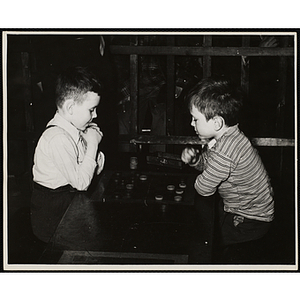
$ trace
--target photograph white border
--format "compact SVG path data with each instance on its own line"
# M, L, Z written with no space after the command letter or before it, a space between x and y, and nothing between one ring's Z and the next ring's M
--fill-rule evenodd
M187 35L194 35L198 34L203 35L257 35L261 34L266 35L290 35L294 36L295 54L295 129L295 161L297 163L297 93L298 89L297 68L297 32L262 30L261 32L257 31L226 31L211 30L195 31L174 31L170 30L158 31L120 31L116 30L108 31L82 31L62 30L46 31L33 29L28 31L20 30L2 31L2 64L3 68L2 72L3 76L3 175L3 213L4 217L3 224L3 265L5 271L105 271L169 271L174 272L179 271L183 272L204 271L298 271L298 205L297 201L298 197L298 190L295 191L295 237L296 247L295 251L296 255L295 259L296 261L295 265L166 265L132 265L128 266L120 265L29 265L14 265L8 264L7 237L7 221L6 217L8 212L7 203L7 158L7 91L6 87L7 55L7 36L10 35L69 35L126 35L135 34L139 35L146 34L165 34L178 35L182 34ZM297 164L295 163L295 186L297 190L298 184L298 175Z

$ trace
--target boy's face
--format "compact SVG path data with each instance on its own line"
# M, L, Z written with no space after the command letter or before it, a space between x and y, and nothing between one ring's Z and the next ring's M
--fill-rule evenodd
M211 139L211 138L215 137L215 132L214 121L215 120L211 119L207 121L204 115L193 105L191 111L192 118L191 125L192 126L193 126L196 133L201 140Z
M82 103L74 102L73 111L73 113L71 119L73 125L78 129L84 131L92 121L93 119L97 117L96 109L100 101L100 96L96 93L90 91L83 95L84 98Z

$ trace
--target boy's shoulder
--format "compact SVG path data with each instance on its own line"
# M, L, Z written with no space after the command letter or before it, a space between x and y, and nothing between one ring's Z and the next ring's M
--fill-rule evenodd
M238 127L239 126L233 126L224 134L216 144L215 150L222 153L227 156L237 155L237 153L243 154L242 153L242 152L247 151L248 148L252 148L252 145L250 141Z
M43 139L48 142L50 142L59 139L65 139L69 140L71 139L73 140L70 134L64 129L56 125L48 125L42 134L41 139Z
M228 131L225 133L223 137L224 137L223 142L226 143L227 143L233 147L243 147L244 144L250 144L250 141L248 137L239 129L238 125L234 125L236 126L229 127Z
M52 135L63 134L67 131L61 127L57 125L48 125L45 129L43 133L43 135Z

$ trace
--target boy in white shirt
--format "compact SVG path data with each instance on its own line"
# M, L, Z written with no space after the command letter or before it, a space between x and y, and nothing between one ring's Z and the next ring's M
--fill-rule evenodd
M49 241L69 204L75 195L74 190L83 191L88 189L96 170L98 175L102 170L104 163L104 156L102 152L98 150L98 146L101 141L103 135L99 128L92 120L97 117L96 109L100 101L101 86L92 73L85 69L80 67L75 68L70 68L63 73L59 75L56 86L56 101L57 111L54 117L47 125L46 129L39 140L35 151L33 171L33 192L31 202L31 220L33 232L39 239L45 242Z

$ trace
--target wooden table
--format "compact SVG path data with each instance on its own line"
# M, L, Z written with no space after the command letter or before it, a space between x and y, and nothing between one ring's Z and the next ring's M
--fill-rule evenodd
M41 259L39 263L70 264L107 264L207 264L211 262L213 231L213 220L214 202L212 198L200 198L196 192L192 194L193 199L187 203L174 203L159 201L150 201L145 198L133 201L124 201L124 199L116 199L116 201L106 201L105 192L116 170L105 170L90 192L81 192L76 195L61 221L51 241ZM134 171L136 176L149 171L143 170ZM180 174L180 171L171 170L170 175ZM168 172L155 169L168 177ZM193 189L192 180L187 188ZM196 174L189 174L194 178Z

